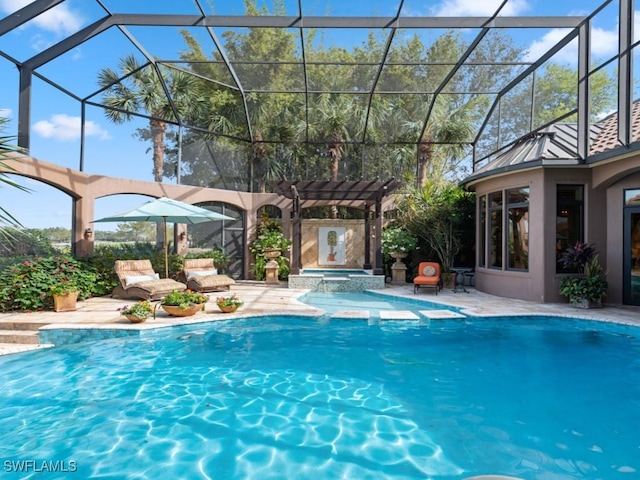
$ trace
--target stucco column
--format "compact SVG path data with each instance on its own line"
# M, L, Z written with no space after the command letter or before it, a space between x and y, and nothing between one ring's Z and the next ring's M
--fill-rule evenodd
M92 255L94 251L94 227L91 221L94 220L94 208L95 198L79 197L72 200L72 252L79 257L87 257Z
M174 239L175 253L182 256L186 256L188 249L188 228L187 224L174 224Z

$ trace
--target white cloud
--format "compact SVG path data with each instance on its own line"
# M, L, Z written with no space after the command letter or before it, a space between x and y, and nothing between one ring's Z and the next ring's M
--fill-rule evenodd
M591 60L605 60L616 54L618 49L618 36L617 31L607 30L595 26L591 31ZM539 40L534 41L530 46L526 58L527 61L535 61L561 40L569 33L570 29L553 29L548 32ZM578 39L576 38L553 57L554 61L558 63L576 65L578 57Z
M501 4L502 0L445 0L433 9L433 15L438 16L450 16L454 17L463 16L492 16ZM512 0L507 3L499 13L500 16L511 16L518 15L529 9L529 5L526 0Z
M12 114L13 113L11 109L7 108L0 108L0 117L5 118L10 118Z
M42 29L59 35L73 33L79 30L84 22L84 18L78 11L74 11L70 9L67 3L62 3L52 8L32 20L35 25ZM22 8L32 2L32 0L0 0L0 10L7 14L10 14Z
M52 138L64 141L74 140L80 137L81 129L81 117L74 117L64 114L58 114L52 116L50 120L43 120L36 122L33 126L33 131L45 138ZM101 139L105 140L110 138L108 132L92 121L85 122L85 136L96 136Z
M531 44L525 57L525 60L531 62L535 61L560 41L569 33L570 29L552 29L543 36L540 40L536 40ZM577 63L577 40L574 40L557 54L553 58L560 63Z

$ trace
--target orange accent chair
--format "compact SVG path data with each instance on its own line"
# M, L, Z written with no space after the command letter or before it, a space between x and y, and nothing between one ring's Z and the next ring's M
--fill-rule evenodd
M441 269L439 263L435 262L420 262L418 269L418 275L413 279L414 287L414 295L420 287L430 288L434 288L436 292L436 296L441 286Z

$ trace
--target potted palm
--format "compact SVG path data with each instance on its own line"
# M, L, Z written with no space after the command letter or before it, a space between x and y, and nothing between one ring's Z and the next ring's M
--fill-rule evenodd
M133 323L140 323L145 321L153 312L153 307L149 301L144 300L137 303L131 306L127 305L117 310L124 316Z
M64 281L53 285L50 289L54 302L54 311L58 312L75 311L79 290L75 283L71 281Z
M204 310L205 303L208 301L208 297L198 292L194 292L190 290L179 292L174 290L173 292L165 296L159 303L161 306L169 315L182 317L187 316L191 316L199 311Z

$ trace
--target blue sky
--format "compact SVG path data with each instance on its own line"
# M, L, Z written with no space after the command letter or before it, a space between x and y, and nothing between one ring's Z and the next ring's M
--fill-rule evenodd
M44 82L34 78L31 118L31 155L43 160L77 169L80 149L80 105ZM149 146L131 137L136 128L146 126L146 121L140 120L117 126L107 120L101 110L89 107L87 113L85 159L87 173L145 180L152 180ZM0 51L20 61L24 61L103 16L104 12L94 0L68 0L13 32L0 37ZM80 46L49 65L42 67L41 72L74 93L83 96L97 89L96 75L102 67L116 67L119 58L136 50L115 30ZM26 228L42 228L58 226L71 228L69 196L43 184L18 178L22 184L33 190L30 194L0 186L1 205L12 213ZM501 0L445 0L441 1L405 0L403 14L417 16L487 16L493 14ZM306 15L395 15L396 3L390 0L303 0ZM505 15L565 15L584 14L593 10L603 2L596 0L570 0L552 3L548 0L509 0L501 13ZM617 51L617 1L596 18L592 32L593 60L610 58ZM198 14L195 4L189 0L156 0L152 1L104 0L104 4L115 13L173 13ZM12 63L0 56L0 115L10 119L10 126L4 133L10 135L17 134L18 74ZM153 45L152 55L176 59L185 47L176 29L153 29L131 26L129 30L147 46ZM567 32L546 29L508 32L529 51L529 59L534 60L562 38ZM98 200L96 204L96 217L107 216L142 203L146 197L128 195ZM227 15L243 13L243 2L239 0L216 1L202 1L208 13ZM0 0L0 18L5 16L28 4L29 0ZM572 45L561 52L554 60L575 65L576 46ZM297 1L285 0L288 15L297 15ZM329 32L328 39L336 33L335 42L345 42L343 32ZM114 224L96 224L97 229L114 230ZM272 5L270 1L258 4Z

